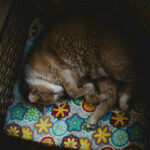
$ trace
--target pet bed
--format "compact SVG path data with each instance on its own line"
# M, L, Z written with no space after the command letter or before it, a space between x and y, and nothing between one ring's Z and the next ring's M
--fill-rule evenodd
M71 99L63 99L55 104L46 107L46 115L43 115L38 108L33 105L23 98L19 91L19 76L14 87L13 94L7 112L4 128L6 134L28 140L32 140L38 142L45 143L51 145L57 145L71 148L75 149L90 150L116 150L123 149L127 150L134 149L143 149L145 138L145 130L141 123L143 116L143 106L140 102L133 106L130 112L124 112L116 108L110 111L99 121L94 129L86 129L87 120L95 109L96 105L89 104L85 102L83 98ZM28 37L24 51L24 58L34 43L34 39L37 37L42 27L38 18L32 22L30 29Z

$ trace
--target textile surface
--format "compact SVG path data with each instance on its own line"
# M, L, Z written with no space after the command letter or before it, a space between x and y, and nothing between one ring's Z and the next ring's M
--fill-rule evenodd
M52 145L58 145L68 147L75 149L88 150L142 150L146 139L145 134L145 129L143 125L143 117L144 107L140 100L140 98L136 100L138 102L132 106L131 110L127 112L124 112L115 107L110 111L99 121L94 129L87 129L86 126L88 118L91 116L96 107L96 105L89 104L85 102L83 98L71 99L63 99L55 105L51 105L46 107L46 113L47 114L43 115L38 108L31 104L26 100L22 96L19 92L19 78L14 87L13 93L9 107L7 111L7 115L4 128L6 134L22 138L23 139L31 140ZM38 34L42 27L39 23L38 19L36 19L31 26L29 30L29 36L26 43L25 50L25 55L30 49L34 43L34 39L38 36Z

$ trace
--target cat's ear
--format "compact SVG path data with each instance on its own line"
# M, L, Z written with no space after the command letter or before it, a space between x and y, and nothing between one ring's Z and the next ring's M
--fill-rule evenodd
M40 97L39 96L38 92L36 88L34 88L30 90L28 97L29 101L32 103L36 102Z

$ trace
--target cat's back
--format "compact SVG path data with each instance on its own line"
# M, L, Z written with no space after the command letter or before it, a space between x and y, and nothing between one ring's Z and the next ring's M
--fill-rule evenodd
M71 62L70 64L84 65L88 66L88 64L95 63L99 60L99 51L105 38L108 34L109 33L114 31L103 21L99 19L91 17L75 16L76 17L71 17L63 19L52 26L52 28L47 28L49 29L45 31L45 36L43 40L43 43L44 49L48 49L52 51L62 58L72 61Z
M110 54L109 49L115 49L112 51L114 56L115 55L121 54L124 58L127 48L127 41L128 37L116 26L103 18L96 17L90 16L70 16L72 17L67 17L58 21L54 23L49 27L46 28L45 31L42 36L39 40L38 46L37 46L40 51L43 50L47 50L47 53L52 52L56 56L61 59L66 63L71 66L77 70L77 72L89 72L92 68L94 71L96 67L97 68L101 67L101 58L99 57L106 57L107 53ZM110 59L110 55L109 54L109 58L107 61L112 59ZM108 49L107 51L105 50Z

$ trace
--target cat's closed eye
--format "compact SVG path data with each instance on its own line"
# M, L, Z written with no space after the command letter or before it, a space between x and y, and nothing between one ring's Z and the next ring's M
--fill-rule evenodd
M37 89L34 89L32 93L32 95L36 95L37 93Z
M50 96L54 95L57 95L58 93L45 92L39 92L39 94L46 95L52 95Z

